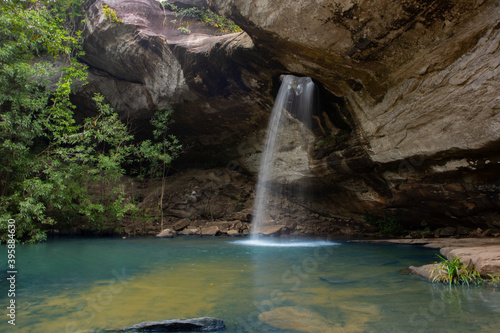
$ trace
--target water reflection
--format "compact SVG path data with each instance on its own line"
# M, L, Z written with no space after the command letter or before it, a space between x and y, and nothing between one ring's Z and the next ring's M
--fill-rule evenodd
M294 247L274 246L256 246L222 238L179 238L159 241L154 239L57 241L38 247L20 245L19 290L17 297L19 310L15 328L7 326L6 321L0 322L0 331L17 332L72 332L81 331L102 332L106 329L121 328L144 321L209 316L221 318L226 322L228 333L243 332L440 332L496 332L500 323L500 301L498 289L483 287L453 287L432 284L417 277L398 273L401 268L433 261L434 252L429 249L406 247L327 242ZM53 261L45 255L50 252L55 257ZM0 281L0 288L5 289L5 281ZM82 252L82 242L86 244Z

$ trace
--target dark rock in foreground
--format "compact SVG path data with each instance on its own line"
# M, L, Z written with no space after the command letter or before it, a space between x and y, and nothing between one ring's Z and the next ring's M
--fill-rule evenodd
M184 319L177 319L158 321L144 322L122 330L126 332L168 332L191 331L197 331L208 332L217 331L225 328L224 322L220 319L208 317L200 317L202 318Z

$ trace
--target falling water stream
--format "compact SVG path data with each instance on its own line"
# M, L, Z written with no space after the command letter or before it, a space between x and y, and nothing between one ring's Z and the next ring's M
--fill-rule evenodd
M86 332L103 333L108 329L120 329L144 321L209 316L225 320L227 333L260 332L268 333L439 332L497 332L500 325L500 300L497 289L485 287L451 287L432 283L400 272L410 265L423 265L435 259L435 250L418 247L342 242L327 240L271 241L258 237L263 226L280 223L278 211L285 209L274 198L282 192L283 178L277 157L289 139L285 133L288 126L295 124L291 131L309 129L315 88L311 78L286 75L283 79L271 117L260 169L252 230L253 236L248 240L237 241L227 238L178 237L173 239L134 238L130 239L54 239L38 245L18 244L15 257L19 263L16 284L16 326L9 325L6 314L8 283L6 266L7 246L0 244L0 303L4 308L4 316L0 323L0 332L39 333L63 333Z
M252 231L252 241L256 241L260 236L263 226L280 223L273 218L280 215L278 213L284 209L279 201L271 204L271 196L276 193L281 194L283 184L276 180L282 171L277 165L277 156L282 146L289 144L286 137L283 134L288 126L298 121L302 123L303 130L308 130L311 126L311 117L314 105L315 85L310 77L298 77L291 75L286 75L282 77L282 83L272 110L267 130L267 133L259 170L256 197L253 210Z

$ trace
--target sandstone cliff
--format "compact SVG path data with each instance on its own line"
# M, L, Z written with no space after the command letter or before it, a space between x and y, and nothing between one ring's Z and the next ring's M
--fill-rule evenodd
M177 132L188 148L181 166L230 166L241 171L255 172L254 161L258 160L263 129L279 82L279 75L285 73L310 76L320 87L321 103L316 118L316 143L309 153L308 197L300 198L311 210L327 215L358 217L365 211L378 215L394 215L408 225L455 226L500 228L500 94L499 74L500 68L500 9L498 1L486 0L401 1L331 0L314 1L252 0L174 1L180 6L207 6L233 19L246 32L231 34L222 34L197 22L190 22L191 34L184 34L173 22L175 15L153 0L100 0L89 2L84 60L92 69L90 82L76 97L83 113L89 96L96 91L101 91L118 112L145 121L155 109L174 106ZM109 22L102 11L102 4L109 4L124 23ZM285 161L291 171L297 164Z

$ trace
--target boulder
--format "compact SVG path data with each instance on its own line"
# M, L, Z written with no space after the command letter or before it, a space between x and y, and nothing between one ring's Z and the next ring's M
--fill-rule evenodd
M285 226L283 225L273 225L269 226L262 226L258 232L260 234L267 236L274 236L281 235L285 229Z
M204 236L215 236L219 234L220 232L220 231L219 227L215 226L209 226L207 227L203 227L201 230L201 234Z
M179 231L185 228L191 224L190 220L186 219L180 219L180 220L173 224L173 228L175 231Z
M178 235L199 235L200 233L200 228L191 226L189 226L178 233L180 234Z
M175 230L169 229L165 229L156 235L156 237L163 238L173 238L176 234Z
M200 317L202 318L184 319L175 319L160 321L156 321L144 322L124 329L121 331L130 332L168 332L191 331L211 332L220 330L225 328L225 323L220 319L208 317Z
M231 226L231 229L240 230L242 230L243 226L243 222L242 224L241 220L237 220L233 221L233 222Z
M231 222L225 221L216 221L212 222L208 222L206 225L206 227L208 227L217 226L221 232L225 232L230 228L231 224Z
M413 274L424 278L425 279L432 281L433 277L437 274L440 274L435 270L439 267L438 264L428 264L426 265L421 266L415 267L417 266L411 266L409 267L411 274ZM433 272L437 272L435 273L433 275Z
M443 237L447 237L455 235L457 231L457 228L451 227L444 227L446 228L442 228L439 233L439 236Z
M231 237L236 237L241 235L239 231L237 230L232 229L227 231L227 235Z
M467 238L459 239L448 238L444 239L440 239L390 240L390 242L395 243L420 244L432 248L440 248L440 254L449 260L453 260L456 256L465 264L472 264L481 275L486 278L490 275L500 275L500 242L495 238ZM429 264L420 267L410 266L412 273L423 277L427 279L431 280L431 274L438 266L438 264Z
M188 211L177 209L168 209L164 212L169 216L172 216L177 217L182 219L186 219L190 217L191 217L192 213Z

